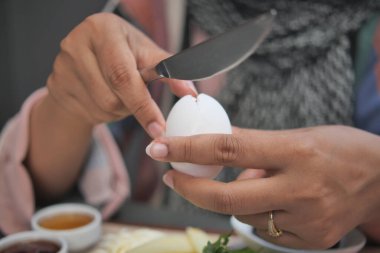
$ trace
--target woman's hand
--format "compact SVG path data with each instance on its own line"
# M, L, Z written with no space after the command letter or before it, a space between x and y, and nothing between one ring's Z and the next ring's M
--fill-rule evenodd
M47 199L55 198L66 193L77 179L82 165L88 154L93 126L100 123L116 120L133 114L151 137L159 137L165 128L165 122L161 112L151 96L138 70L152 66L169 55L131 25L113 14L94 14L87 18L69 33L67 37L61 42L61 50L56 58L52 72L48 79L47 84L49 94L32 107L30 129L30 138L27 157L25 163L29 169L38 196ZM175 80L167 80L172 92L179 96L196 93L193 83Z
M56 58L53 70L47 82L49 93L57 103L79 119L86 122L90 125L116 120L133 114L151 137L159 137L165 128L165 121L158 107L152 98L138 70L152 66L170 55L160 48L141 32L125 21L115 15L102 13L90 16L75 28L61 43L61 51ZM167 80L172 92L179 96L190 94L197 94L191 82L187 82L175 80Z
M238 180L228 183L224 183L202 178L191 177L173 170L168 172L164 177L166 184L197 206L216 212L234 215L240 220L255 227L260 236L277 244L297 248L327 248L333 245L352 229L361 224L379 224L380 218L380 138L367 132L344 126L324 126L311 128L285 131L263 131L235 129L233 135L202 135L187 137L160 138L154 141L148 153L154 158L161 161L176 161L203 164L219 164L243 168L257 168L265 171L265 176L257 176L257 171L251 174L249 169ZM274 225L284 232L277 239L267 234L269 211L274 211ZM372 237L380 239L380 233Z

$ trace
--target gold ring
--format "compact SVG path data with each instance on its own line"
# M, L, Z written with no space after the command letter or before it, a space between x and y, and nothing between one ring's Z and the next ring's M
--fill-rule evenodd
M276 238L282 235L283 231L282 230L277 228L274 223L274 215L273 211L270 211L269 213L268 228L268 232L269 236Z

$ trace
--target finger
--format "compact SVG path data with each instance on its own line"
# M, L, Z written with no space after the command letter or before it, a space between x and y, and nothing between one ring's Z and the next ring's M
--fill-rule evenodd
M170 88L170 89L173 93L174 94L179 97L182 97L186 95L191 95L195 97L198 96L198 92L193 82L191 81L187 81L172 79L164 79L163 82L167 84Z
M282 231L282 232L281 236L277 237L273 237L268 234L268 230L266 229L256 229L252 232L254 233L259 237L264 240L268 242L270 242L276 245L284 246L289 248L300 249L310 249L314 248L308 243L304 241L296 235L291 233L291 232L286 231Z
M127 115L129 112L120 99L110 88L107 84L101 73L98 63L94 54L89 50L83 47L82 50L81 57L76 60L76 71L78 79L80 79L86 90L89 95L98 109L107 114L108 119L116 119Z
M121 35L119 30L112 30L110 27L110 32L114 33L103 46L96 46L96 54L100 68L104 77L111 89L120 99L126 107L136 118L142 126L149 134L153 138L161 136L163 134L165 126L165 122L162 114L157 105L152 98L137 69L135 57L128 47L125 37Z
M241 180L252 179L262 178L265 177L266 173L266 171L261 169L246 169L238 176L237 180Z
M244 132L244 129L234 126L232 126L232 134L238 134L242 132L243 130Z
M223 165L235 167L247 168L251 167L263 169L273 169L284 168L295 159L297 154L292 137L293 133L282 131L273 132L241 129L237 134L207 134L184 137L161 137L150 144L147 149L148 155L157 160L175 162L187 162L199 164L216 165Z
M252 215L251 214L247 215L239 215L235 216L236 218L242 222L250 225L256 228L261 229L268 229L269 213L270 212L266 212L264 213L260 213ZM280 210L276 210L273 214L273 219L276 227L282 230L284 230L294 232L291 228L292 228L295 223L294 219L292 217L288 212Z
M110 119L110 115L102 111L94 102L89 93L82 84L82 83L75 74L75 70L69 68L74 65L67 63L71 61L65 61L65 56L59 55L54 62L54 72L48 77L47 85L50 93L55 99L59 103L65 108L75 114L83 115L86 120L92 125L107 121Z
M202 178L197 178L172 170L165 174L163 179L166 184L186 199L195 205L201 208L220 213L239 215L243 215L261 213L281 209L287 198L283 190L280 182L275 177L261 179L236 181L225 183Z
M152 41L140 32L133 27L129 25L127 26L135 32L135 36L129 37L129 44L132 52L136 59L137 68L140 70L153 67L163 60L171 56L171 54L159 47ZM165 78L161 80L168 85L173 93L179 97L187 95L197 96L198 94L193 82L168 78Z
M332 241L331 239L321 238L316 235L308 239L304 239L304 235L306 231L308 234L315 232L313 231L307 231L307 227L305 225L304 230L302 234L290 232L286 230L281 230L282 234L278 237L274 237L268 234L268 229L255 229L253 233L254 233L261 238L267 241L272 243L290 248L307 250L305 249L312 249L316 250L318 249L322 250L327 249L332 247L339 242L339 239Z

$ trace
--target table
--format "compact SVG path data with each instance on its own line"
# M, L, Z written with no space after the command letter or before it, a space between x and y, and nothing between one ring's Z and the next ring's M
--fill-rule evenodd
M142 240L151 238L152 234L155 235L153 231L148 232L147 229L163 232L167 237L165 238L171 238L170 241L166 241L166 244L162 245L171 245L172 250L185 249L191 247L188 241L189 235L185 230L172 229L166 228L161 228L145 226L126 225L122 224L105 222L102 227L103 232L102 239L98 243L98 244L80 253L89 253L101 252L109 250L113 247L115 247L111 250L115 250L118 252L123 252L125 251L120 249L123 248L127 249L130 247L135 247L137 243L145 243L140 241ZM206 241L203 235L201 241L202 248L208 240L212 241L216 241L220 234L207 233L208 237ZM233 243L241 239L235 236L231 236L229 241ZM133 233L133 231L140 230L139 234ZM141 233L145 233L143 238ZM138 240L140 242L136 242L134 239ZM175 242L180 242L180 244L176 244ZM112 234L114 236L106 236ZM182 238L180 240L174 238ZM148 249L146 253L150 253ZM128 237L129 234L132 237ZM192 232L195 233L194 229ZM203 239L205 241L203 244ZM199 236L195 238L199 238Z
M133 229L139 228L142 226L159 229L170 233L184 231L182 230L188 226L199 227L209 232L217 234L231 232L232 228L229 222L229 217L225 216L210 216L199 214L184 214L161 208L157 208L143 204L130 202L123 206L118 214L105 227L105 231L116 231L124 226ZM359 253L380 253L380 247L366 247Z
M115 233L119 231L124 228L126 228L131 231L142 228L144 227L158 230L169 234L176 233L184 233L184 230L165 228L160 228L148 226L144 226L128 225L120 223L116 223L108 222L103 224L103 232L104 234L111 233ZM360 251L360 253L380 253L380 247L367 247ZM231 237L231 243L237 245L242 243L243 242L239 238L235 237ZM210 233L210 238L215 239L218 237L218 234L212 233Z
M223 215L209 215L205 213L185 213L178 211L174 211L170 209L162 207L156 207L142 203L132 202L127 202L120 208L118 212L110 221L116 223L122 223L130 225L153 226L151 227L170 228L183 229L189 226L198 227L208 231L216 232L220 233L233 231L229 221L229 216Z

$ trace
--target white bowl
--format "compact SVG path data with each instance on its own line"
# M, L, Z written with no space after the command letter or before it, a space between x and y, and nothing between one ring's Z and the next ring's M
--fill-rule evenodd
M56 205L50 206L36 212L32 218L31 223L33 230L45 232L54 235L64 238L67 242L69 251L81 251L86 249L90 247L98 242L101 236L101 216L98 210L90 206L82 204L60 204ZM87 214L93 217L91 222L85 225L76 228L70 229L60 230L48 229L41 226L40 225L41 220L45 218L55 216L61 214L68 214L73 213Z
M253 231L253 227L241 222L232 216L230 221L233 228L237 235L239 235L248 247L257 250L261 253L357 253L364 247L366 240L365 236L361 232L357 230L353 230L346 235L346 236L342 238L337 248L322 250L312 250L294 249L281 246L274 244L263 239L256 235Z
M5 249L11 246L16 244L21 243L36 241L44 241L51 242L59 246L60 250L59 249L58 253L67 253L68 251L68 247L66 241L61 238L41 232L35 231L29 231L25 232L22 232L13 234L6 237L0 240L0 252Z

